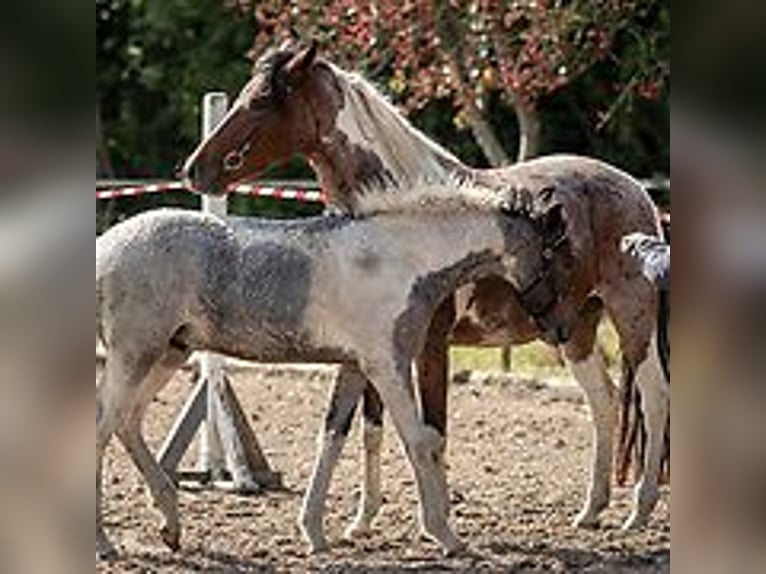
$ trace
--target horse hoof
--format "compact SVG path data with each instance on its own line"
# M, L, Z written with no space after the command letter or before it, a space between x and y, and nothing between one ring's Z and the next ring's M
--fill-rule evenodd
M321 519L317 520L310 519L306 515L302 514L298 522L299 529L309 546L309 553L313 555L323 552L327 549L327 544Z
M574 519L572 523L573 527L580 529L595 529L599 527L600 521L598 517L587 514L581 514Z
M325 535L309 536L304 532L304 537L308 543L309 549L309 555L317 555L323 553L327 551L329 547L324 536Z
M343 539L350 541L368 537L371 531L370 525L365 525L356 523L352 523L344 532Z
M329 549L329 547L325 540L323 540L318 542L309 544L309 555L314 556L320 555L327 552Z
M467 549L466 544L456 538L454 541L447 545L443 546L443 555L447 558L452 558L460 555L464 553Z
M162 527L160 531L160 535L165 545L173 552L177 552L181 549L180 538L180 532L177 530L173 530L166 527Z
M646 526L648 522L648 517L637 514L632 514L625 522L620 529L624 532L629 532L638 530Z

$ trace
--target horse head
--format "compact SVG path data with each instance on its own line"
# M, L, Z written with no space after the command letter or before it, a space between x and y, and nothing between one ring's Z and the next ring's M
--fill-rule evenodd
M563 205L554 200L555 190L547 187L534 194L527 188L514 188L506 190L502 210L508 214L521 212L531 219L539 240L540 265L537 271L524 284L517 287L519 302L539 329L541 338L555 346L566 342L572 335L574 326L587 302L583 293L573 287L573 269L575 264L567 227L566 215Z
M291 42L267 52L255 61L251 77L222 121L198 146L186 160L180 174L188 187L201 193L215 195L225 194L231 185L244 179L257 176L272 164L288 160L295 154L310 154L332 128L337 110L342 104L342 95L334 83L332 71L317 55L317 45L313 41L308 47Z

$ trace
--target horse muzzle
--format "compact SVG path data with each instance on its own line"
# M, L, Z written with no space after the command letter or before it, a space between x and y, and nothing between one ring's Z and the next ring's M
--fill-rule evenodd
M220 184L217 176L210 176L206 174L206 170L202 169L197 162L189 166L185 166L176 172L178 178L182 180L185 188L195 193L203 195L215 196L219 197L227 194L229 189L225 186Z

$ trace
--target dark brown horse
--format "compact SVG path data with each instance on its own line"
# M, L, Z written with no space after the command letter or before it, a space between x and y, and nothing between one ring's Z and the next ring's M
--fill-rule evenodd
M308 158L334 208L353 213L362 194L426 182L472 181L497 189L542 218L556 211L565 221L567 241L549 246L552 276L562 302L567 300L576 319L572 330L546 324L541 294L533 287L521 293L499 278L487 278L460 290L441 304L431 322L424 351L416 361L424 420L445 436L447 411L448 344L494 345L529 342L539 337L561 346L574 377L584 390L593 416L595 445L590 488L583 508L574 523L593 526L610 499L614 428L622 405L620 450L624 462L627 431L627 407L640 392L646 445L631 515L624 524L627 529L645 524L658 498L658 483L670 397L652 341L656 331L657 295L652 285L642 275L638 263L620 251L620 239L636 230L659 238L661 234L657 211L644 188L630 176L598 160L574 156L550 156L500 169L480 170L470 168L412 126L369 82L318 57L315 45L302 49L290 45L268 52L255 63L253 74L220 126L188 157L182 173L190 186L204 194L224 194L230 184L259 175L268 165L301 154ZM365 394L365 479L360 511L348 534L366 532L380 505L379 464L381 405L371 388ZM603 308L607 311L619 334L624 376L621 401L594 343Z

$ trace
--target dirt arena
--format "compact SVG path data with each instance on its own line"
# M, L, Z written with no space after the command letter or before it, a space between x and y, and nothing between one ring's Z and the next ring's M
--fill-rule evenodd
M399 443L388 423L383 456L384 505L371 538L350 543L342 541L342 532L353 516L357 499L361 437L356 422L338 468L328 502L326 529L331 551L310 557L295 522L309 474L333 371L274 367L233 371L232 382L272 465L284 473L286 491L246 497L212 492L181 492L182 550L174 555L162 545L158 531L161 519L152 508L148 492L120 446L112 443L105 462L106 528L123 556L111 565L97 564L97 572L565 572L650 573L670 571L669 491L665 490L648 529L637 533L622 533L618 527L629 512L630 496L628 489L616 489L612 506L605 512L601 529L591 531L575 529L569 525L581 504L587 482L590 436L588 413L576 386L549 387L535 381L508 377L472 376L468 383L453 384L450 393L449 477L452 495L452 524L469 549L456 558L442 558L436 545L419 537L413 480ZM189 372L183 372L162 392L149 414L146 429L151 446L156 449L191 387Z

